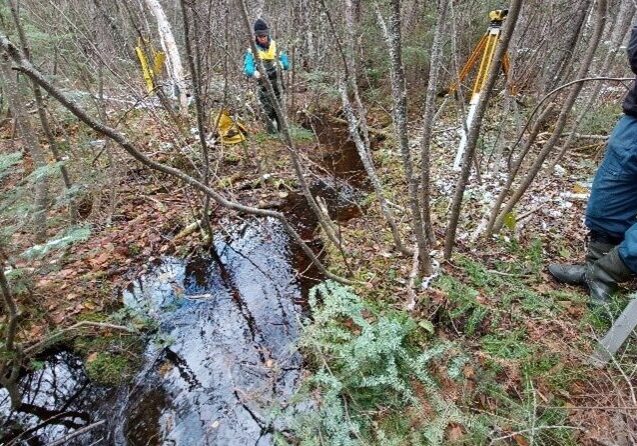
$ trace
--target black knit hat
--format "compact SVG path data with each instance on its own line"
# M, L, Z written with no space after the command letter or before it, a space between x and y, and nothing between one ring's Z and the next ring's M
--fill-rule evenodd
M267 24L264 20L260 19L257 19L254 24L254 31L256 36L268 36L269 34L269 29Z

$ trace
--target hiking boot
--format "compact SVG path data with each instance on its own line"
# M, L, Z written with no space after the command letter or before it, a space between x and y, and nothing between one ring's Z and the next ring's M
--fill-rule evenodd
M600 258L607 254L610 250L614 248L615 244L595 240L591 240L588 245L586 260L586 264L550 264L547 269L550 273L558 282L570 285L586 285L585 274L587 266L591 265Z
M600 305L607 305L610 301L610 297L617 289L619 283L630 279L634 273L626 265L619 255L619 248L615 247L605 255L588 267L585 273L585 280L590 292L591 304L595 306Z

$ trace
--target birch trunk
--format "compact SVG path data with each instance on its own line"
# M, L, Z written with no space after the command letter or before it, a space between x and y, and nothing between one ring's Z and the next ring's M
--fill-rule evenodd
M187 99L187 90L184 75L184 70L174 36L172 32L172 28L162 7L159 0L145 0L146 5L151 11L157 22L159 35L162 48L166 54L166 64L169 74L177 89L177 94L180 106L180 110L184 115L187 111L188 102Z

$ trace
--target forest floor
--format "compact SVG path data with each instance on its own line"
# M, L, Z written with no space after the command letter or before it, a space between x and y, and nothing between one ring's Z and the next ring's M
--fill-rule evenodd
M615 362L604 369L596 369L587 363L596 339L609 327L608 316L588 309L585 290L557 285L547 274L545 266L551 262L575 262L583 258L586 232L583 222L585 202L577 196L585 192L600 155L599 148L571 151L564 160L562 175L541 175L516 208L517 219L490 240L472 239L503 177L489 174L485 161L480 182L474 177L466 195L455 254L427 289L418 289L414 317L437 337L458 342L465 352L462 384L448 380L442 383L444 396L465 410L500 419L502 444L527 445L534 438L544 444L630 444L630 432L637 432L633 373L636 353L632 340ZM201 198L174 181L141 168L121 158L114 213L110 215L106 190L88 195L80 211L93 230L89 239L43 260L20 260L16 266L34 271L35 298L41 311L30 307L23 339L38 339L53 330L47 320L59 328L79 320L100 318L119 307L119 293L163 255L188 256L202 241L202 230L182 232L196 220ZM352 271L358 294L380 308L405 309L413 260L396 253L375 201L371 196L362 203L366 215L340 223L346 260L328 246L326 260L334 272ZM284 148L278 139L259 132L257 123L247 143L255 148L269 177L261 186L254 159L248 160L242 145L214 149L215 169L225 173L214 185L244 204L280 209L282 200L297 187ZM442 124L432 147L433 215L438 250L443 239L446 214L457 175L449 167L455 153L457 134ZM408 210L399 152L389 138L375 146L374 158L391 202ZM188 169L187 158L198 156L194 148L174 152L165 148L169 140L158 128L145 149L161 161ZM323 148L314 142L309 132L296 128L295 139L306 163L319 171ZM17 253L33 243L27 232L14 234L13 243ZM448 440L461 441L465 431L449 426ZM212 204L213 221L218 221L229 212ZM612 310L615 317L627 300L621 293ZM21 179L16 175L4 179L3 188L9 188ZM56 210L53 221L68 219L63 208ZM406 235L409 215L398 212ZM8 128L3 150L13 150ZM194 146L195 136L186 139Z

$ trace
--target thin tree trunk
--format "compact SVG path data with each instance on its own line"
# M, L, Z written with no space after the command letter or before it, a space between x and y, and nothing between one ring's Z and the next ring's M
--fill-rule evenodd
M35 82L31 81L31 84L36 104L39 119L48 142L51 151L56 162L61 162L62 160L58 147L47 117L44 103L40 88ZM9 0L9 5L19 38L21 46L26 58L30 60L30 55L29 44L20 20L19 14L15 4L15 0ZM60 172L66 189L69 190L72 188L72 182L69 174L64 164L60 164ZM69 213L73 223L79 218L75 205L72 200L69 205Z
M465 189L469 178L480 129L490 96L500 71L501 60L506 53L509 43L517 22L522 4L522 0L513 0L498 44L493 57L493 62L490 67L484 87L484 92L476 106L475 118L467 136L467 148L463 157L461 174L457 182L451 209L451 213L446 233L444 252L444 258L448 260L451 256L455 242L458 223Z
M519 156L509 171L506 183L500 191L495 203L491 208L489 220L486 229L486 236L490 237L501 206L508 193L509 193L512 185L525 157L530 149L541 129L546 122L554 107L554 103L550 103L543 111L541 115L536 120L526 140ZM521 139L525 128L520 131L519 139Z
M382 184L377 174L370 148L369 134L365 118L365 112L360 97L356 78L355 55L353 36L353 9L350 0L346 0L346 14L348 31L346 31L346 48L343 48L329 10L324 0L320 0L322 4L333 34L338 50L343 62L345 81L346 86L341 88L341 95L344 112L347 120L350 137L354 143L364 168L376 195L383 216L390 229L397 250L407 255L413 255L410 249L406 247L401 237L393 214L384 195ZM354 108L349 99L350 93L354 98L356 104Z
M438 0L437 10L438 9L437 22L431 47L430 54L431 54L427 89L422 121L423 125L421 137L421 194L420 198L421 204L423 223L428 240L432 246L435 242L435 235L431 221L430 198L431 194L430 173L430 153L432 130L434 125L436 92L439 70L442 60L442 45L443 31L447 20L448 0Z
M4 311L7 319L2 333L4 344L3 349L10 355L10 359L0 361L0 384L7 389L10 397L12 409L17 409L21 403L21 395L17 383L23 357L22 349L15 342L20 314L6 277L4 272L5 264L4 258L0 263L0 292L2 296Z
M341 244L330 223L326 218L312 195L302 170L300 159L296 150L290 134L287 115L284 113L280 103L276 98L272 84L268 76L264 76L263 79L269 96L282 128L279 131L285 144L291 159L294 171L301 187L301 190L308 204L316 216L321 227L330 241L338 246ZM245 29L249 32L251 49L254 55L258 54L246 7L244 0L241 0L241 12ZM258 70L263 73L267 72L260 58L254 57L258 65Z
M144 165L154 170L160 171L181 181L208 195L220 205L235 211L263 217L271 217L280 221L288 233L315 265L319 271L327 277L348 284L353 283L328 271L297 232L293 228L282 213L270 210L256 208L244 205L227 199L215 190L180 170L153 160L148 157L136 148L124 135L94 119L73 101L68 99L59 89L54 86L23 56L18 48L10 42L5 35L0 34L0 48L9 55L16 65L16 69L28 76L35 81L62 105L79 119L94 130L112 139L131 156Z
M179 53L172 31L172 28L161 5L158 0L145 0L146 4L156 19L162 47L167 55L166 59L167 65L170 75L178 90L178 96L180 107L182 114L186 114L188 105L187 94L187 90L184 76L184 72Z
M190 26L186 6L184 0L180 0L184 29L184 34L187 58L191 75L193 89L192 93L194 97L197 117L197 125L202 155L204 162L204 169L202 177L202 181L207 187L209 184L209 179L210 163L206 138L205 120L206 121L205 109L202 102L201 77L201 71L197 69L191 43ZM208 195L204 195L204 200L202 214L202 223L211 243L213 239L213 229L209 218L210 198ZM197 37L195 34L195 41L198 46Z
M576 47L581 35L591 6L592 0L584 0L582 4L578 5L576 9L577 12L574 20L572 20L568 29L569 35L566 44L561 48L556 51L552 51L553 60L557 61L556 65L555 73L550 83L547 84L548 88L544 91L549 91L560 85L572 70L574 63L576 51Z
M402 157L403 168L408 186L412 225L418 249L419 269L419 277L432 275L432 265L429 252L430 248L424 229L418 191L419 183L419 177L415 172L408 139L407 120L407 108L406 89L404 71L401 54L401 39L400 0L391 0L391 14L388 28L383 18L378 5L376 5L376 14L383 30L388 44L391 63L391 77L394 112L393 116L396 135Z
M570 112L584 84L579 82L574 85L561 110L551 137L544 146L528 173L498 216L494 225L493 230L496 232L500 230L506 216L518 202L531 184L540 170L544 161L559 139L560 138ZM577 78L584 78L589 69L591 63L601 38L606 20L607 0L598 0L596 11L597 20L594 32L589 41L589 45L577 74Z
M22 96L16 80L16 73L11 70L11 66L3 53L0 57L0 64L6 87L5 91L8 101L21 136L25 142L25 148L30 155L36 168L43 168L47 166L47 161L32 127L28 117L23 109L23 105L27 102ZM48 178L45 176L35 181L35 208L33 218L34 233L37 243L41 243L46 240L47 220L47 209L49 189Z
M345 56L344 63L349 84L350 94L353 95L355 108L360 124L360 130L362 134L365 147L370 148L369 129L367 122L367 111L361 99L358 84L358 65L357 61L358 47L356 43L356 32L360 18L356 8L361 8L359 3L354 4L351 0L345 0L345 20L346 24L345 37ZM322 3L329 19L329 9L322 0ZM334 32L336 36L336 30Z
M607 73L616 57L619 49L626 35L630 29L631 22L635 14L635 6L631 5L627 2L621 2L619 13L615 16L617 21L611 24L611 34L608 43L609 49L600 68L596 71L603 74ZM546 170L549 173L553 172L556 166L567 152L576 136L579 126L594 104L598 101L600 92L603 84L597 83L587 102L574 122L573 127L568 137L561 150Z

